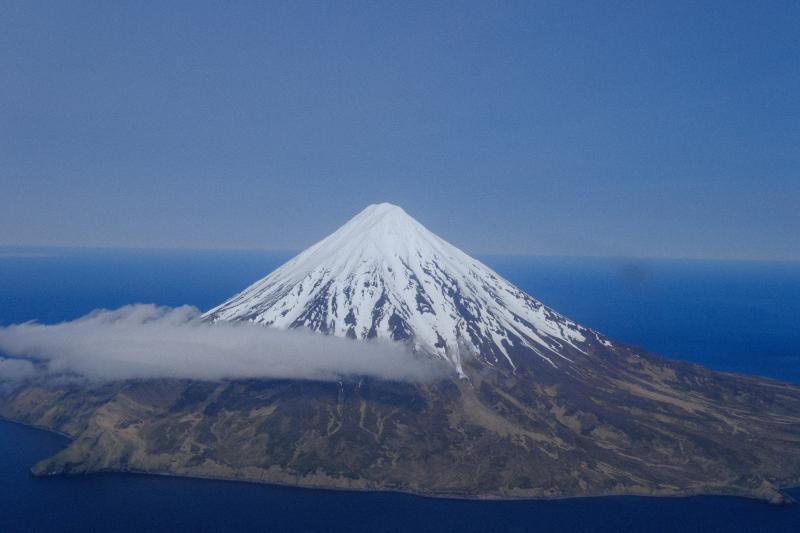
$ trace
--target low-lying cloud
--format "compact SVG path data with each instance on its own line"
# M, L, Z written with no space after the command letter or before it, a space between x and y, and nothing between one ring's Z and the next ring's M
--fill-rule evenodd
M298 330L285 331L246 323L207 323L200 321L198 309L190 306L172 308L138 303L115 310L98 310L76 320L52 325L25 323L0 328L0 381L14 381L37 378L79 377L103 381L156 378L173 378L206 380L249 378L298 379L333 381L349 375L366 376L399 381L426 381L444 376L447 371L440 361L414 354L397 343L355 341Z

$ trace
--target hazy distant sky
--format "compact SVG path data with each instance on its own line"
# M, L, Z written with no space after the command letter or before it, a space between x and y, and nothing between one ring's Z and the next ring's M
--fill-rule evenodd
M0 3L0 244L227 248L300 249L321 238L371 202L397 203L427 226L469 253L571 254L735 258L800 259L800 2L695 2L313 2L23 2Z

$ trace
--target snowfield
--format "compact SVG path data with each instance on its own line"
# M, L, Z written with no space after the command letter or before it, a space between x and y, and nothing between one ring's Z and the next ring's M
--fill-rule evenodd
M555 367L570 361L563 353L565 344L581 352L589 331L547 307L507 281L491 269L429 231L398 206L382 203L369 206L332 234L304 251L267 276L203 315L208 321L248 321L278 328L305 328L322 333L357 339L381 338L408 343L415 350L441 357L448 361L462 374L462 360L466 350L488 364L515 367L512 351L530 350Z

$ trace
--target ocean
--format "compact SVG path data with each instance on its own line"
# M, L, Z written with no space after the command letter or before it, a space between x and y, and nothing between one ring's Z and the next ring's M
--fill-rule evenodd
M151 476L102 474L73 478L36 479L27 474L29 466L66 445L64 437L0 421L0 531L239 531L245 529L280 531L557 531L564 533L575 531L800 531L800 505L781 507L733 497L649 498L619 497L523 502L489 502L434 499L398 494L327 491ZM800 384L800 263L488 256L479 258L533 296L571 318L617 339L665 356L689 360L723 371L753 373ZM253 282L292 256L288 252L63 249L59 248L0 248L0 326L32 320L49 323L73 319L97 308L115 308L129 303L190 304L205 310Z

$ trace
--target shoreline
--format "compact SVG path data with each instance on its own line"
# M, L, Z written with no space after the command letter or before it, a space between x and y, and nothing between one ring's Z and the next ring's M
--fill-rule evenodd
M244 483L252 485L268 486L291 489L357 493L391 493L436 500L503 502L541 502L586 499L607 498L666 498L671 499L713 497L738 498L765 503L773 506L800 505L800 501L786 491L800 490L800 484L776 485L777 490L785 498L781 501L773 501L753 495L737 494L729 492L695 492L691 491L661 494L655 493L629 493L617 492L580 495L538 496L531 497L458 494L452 493L428 493L409 490L376 487L356 488L331 485L307 485L276 481L261 481L253 479L225 476L215 476L196 474L132 470L99 470L76 474L63 473L53 474L34 474L32 465L27 469L30 475L38 478L57 477L69 478L78 476L107 475L122 475L151 476L231 483ZM0 416L0 422L6 422L39 431L55 434L72 442L75 438L70 434L46 427L31 424Z

